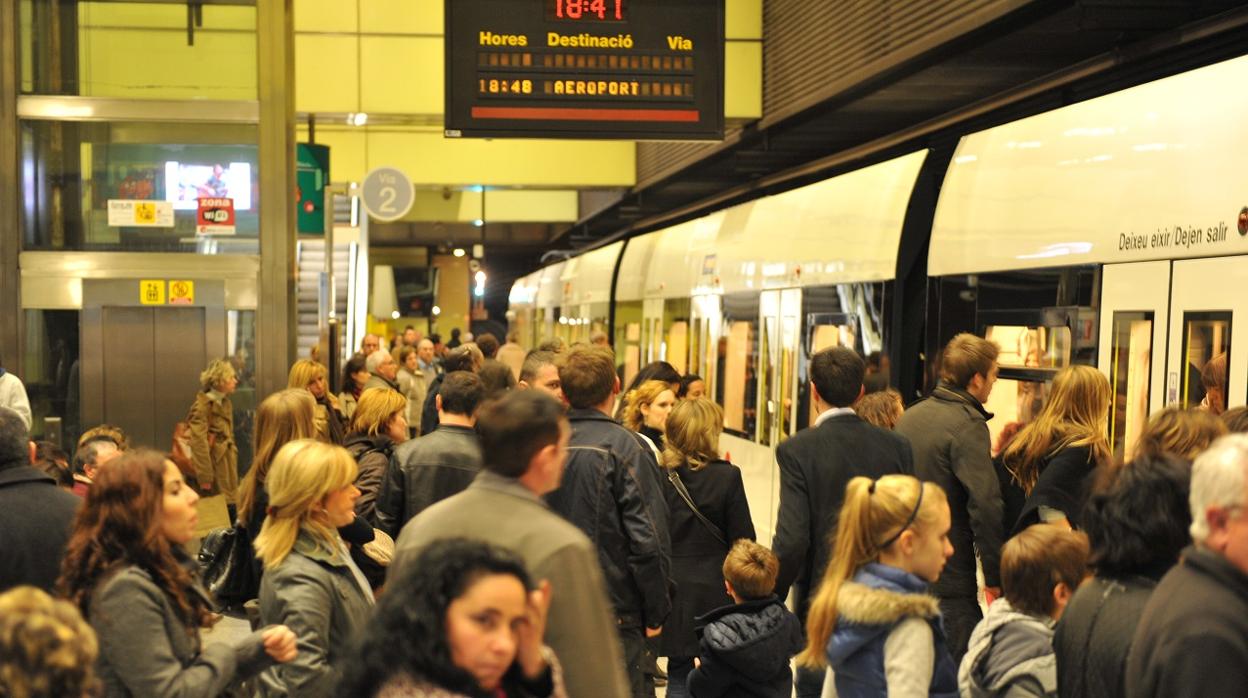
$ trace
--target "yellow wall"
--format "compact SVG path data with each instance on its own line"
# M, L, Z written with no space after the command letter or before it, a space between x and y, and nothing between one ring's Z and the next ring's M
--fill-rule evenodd
M195 30L194 47L187 44L186 6L173 4L85 2L78 5L80 95L132 98L250 100L257 99L256 36L256 11L254 7L220 6L208 5L203 8L203 26Z

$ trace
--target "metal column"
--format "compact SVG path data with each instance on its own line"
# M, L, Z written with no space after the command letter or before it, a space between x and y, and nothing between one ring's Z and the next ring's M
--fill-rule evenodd
M261 268L257 323L257 392L263 396L285 387L289 366L295 355L295 205L292 197L295 187L293 0L257 0L257 47L259 118L259 176Z
M17 0L0 0L0 359L7 368L21 374L20 335L22 318L20 296L20 277L18 260L21 244L21 235L19 227L19 141L16 102L18 91L18 42L17 31L18 17Z

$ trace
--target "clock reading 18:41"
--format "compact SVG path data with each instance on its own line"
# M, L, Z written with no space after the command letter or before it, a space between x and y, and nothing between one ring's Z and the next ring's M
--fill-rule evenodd
M625 21L626 0L546 0L546 20L581 20L604 21Z

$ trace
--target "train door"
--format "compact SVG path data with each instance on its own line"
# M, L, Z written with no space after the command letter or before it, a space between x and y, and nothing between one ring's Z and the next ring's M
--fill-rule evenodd
M1166 365L1165 404L1186 407L1206 406L1216 414L1245 402L1244 386L1248 381L1248 354L1238 345L1247 344L1244 327L1248 322L1248 269L1240 256L1175 261L1173 265L1169 314L1169 340Z
M758 393L758 440L761 445L774 447L793 433L797 411L797 357L799 352L801 303L801 289L762 291L760 302L760 333L761 337Z
M1109 429L1111 449L1128 461L1133 455L1134 446L1151 413L1164 405L1165 361L1170 299L1170 261L1153 261L1137 263L1106 265L1102 271L1100 335L1098 365L1108 378L1113 392Z

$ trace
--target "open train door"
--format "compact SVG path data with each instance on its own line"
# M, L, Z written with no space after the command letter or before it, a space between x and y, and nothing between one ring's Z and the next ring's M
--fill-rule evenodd
M1100 331L1098 368L1109 378L1113 393L1110 421L1110 439L1113 450L1129 460L1137 440L1151 413L1161 408L1165 402L1165 362L1160 359L1166 356L1168 320L1170 316L1170 287L1171 261L1151 261L1135 263L1104 265L1102 272Z
M1248 342L1248 269L1241 257L1180 260L1173 263L1168 354L1165 388L1165 404L1192 408L1205 403L1215 414L1245 402L1244 386L1248 380L1248 354L1243 348Z

